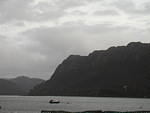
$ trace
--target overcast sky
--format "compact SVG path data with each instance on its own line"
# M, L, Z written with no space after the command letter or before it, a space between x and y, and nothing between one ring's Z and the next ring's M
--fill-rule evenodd
M38 77L46 79L50 78L56 67L67 57L71 54L88 55L91 51L97 50L106 49L111 46L125 45L129 42L136 41L146 42L150 42L150 0L0 0L0 78L20 76L24 75L34 77Z

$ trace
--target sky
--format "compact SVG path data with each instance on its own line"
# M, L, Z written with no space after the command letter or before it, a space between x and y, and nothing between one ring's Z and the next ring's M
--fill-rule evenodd
M71 54L86 55L90 53L95 50L101 50L109 48L110 46L114 46L125 45L130 42L135 42L140 41L144 43L150 43L150 0L0 0L0 67L0 78L6 78L20 76L27 76L41 78L45 79L49 79L54 72L57 66L66 58Z

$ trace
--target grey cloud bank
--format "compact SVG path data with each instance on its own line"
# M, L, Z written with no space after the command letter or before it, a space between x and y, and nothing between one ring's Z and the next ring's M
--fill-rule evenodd
M58 64L60 64L64 58L68 57L71 54L75 54L86 55L94 50L106 49L111 46L125 45L129 42L133 41L150 42L150 17L149 13L150 9L150 0L83 0L40 0L1 0L0 3L0 61L0 78L17 76L21 75L25 75L33 77L38 77L47 79L51 76Z

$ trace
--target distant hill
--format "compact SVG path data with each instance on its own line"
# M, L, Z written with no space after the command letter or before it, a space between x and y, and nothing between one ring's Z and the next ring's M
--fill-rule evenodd
M11 79L9 80L21 87L22 90L27 93L28 91L29 93L29 90L33 88L35 86L43 82L44 82L44 80L37 78L30 78L25 76L21 76L13 79Z
M23 76L20 76L20 77L9 79L0 79L0 95L27 95L27 94L30 90L31 89L35 86L43 82L44 82L44 80L36 78L31 78Z
M54 95L65 96L63 95L72 96L99 96L122 97L150 97L150 44L147 43L133 42L125 46L112 47L106 50L99 50L95 51L87 56L72 55L70 56L61 63L57 68L50 80L46 81L46 82L36 86L29 94L30 95Z
M20 94L20 95L24 94L24 91L16 84L8 80L2 79L0 79L0 95L16 95Z

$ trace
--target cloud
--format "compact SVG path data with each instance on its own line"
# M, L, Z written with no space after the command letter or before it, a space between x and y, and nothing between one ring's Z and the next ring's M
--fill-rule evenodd
M15 20L20 20L24 19L22 20L29 18L31 15L30 10L31 12L33 11L29 9L31 9L29 6L29 2L30 4L29 0L19 0L21 1L15 0L8 0L4 1L0 8L0 15L1 19L0 17L0 22L3 23Z
M150 4L149 0L82 0L62 0L41 0L1 0L0 3L0 61L1 64L0 69L0 76L12 76L20 74L25 74L38 77L45 78L49 78L54 71L58 64L59 64L67 57L71 54L75 54L86 55L91 52L95 50L106 49L112 46L124 45L131 41L135 41L150 42L150 37L149 39L150 33L149 31L150 27L150 17L149 12L150 8Z
M118 15L118 12L117 12L113 10L104 10L102 11L97 11L93 14L98 15L104 15L105 16L110 15L115 16L113 15Z
M26 47L24 46L28 46L34 44L29 41L25 40L21 40L17 38L9 38L4 36L0 36L0 53L1 51L0 57L0 61L1 65L0 66L0 72L1 70L0 76L5 76L9 74L9 73L13 75L14 73L23 74L29 73L33 74L34 73L38 73L37 69L39 69L41 73L45 69L40 70L40 68L43 66L45 59L45 57L41 54L36 53L32 53L28 51L26 51ZM16 74L15 76L17 76Z
M59 0L42 0L44 1L38 0L1 0L0 15L0 21L1 23L5 23L15 21L37 21L37 22L49 20L57 19L65 14L65 10L68 8L83 5L86 0L83 2L82 2L78 0L65 0L62 2Z
M120 10L125 12L126 13L132 15L130 16L141 15L147 15L145 14L149 15L150 7L150 2L146 0L141 1L139 0L125 0L121 2L118 0L116 0L116 1L112 3L115 7L116 5L116 8L120 9Z
M149 33L147 32L148 34L144 33L140 33L138 29L132 29L129 27L115 27L108 24L108 25L103 24L101 25L95 25L89 26L79 24L81 25L73 25L75 26L70 25L66 26L66 25L59 27L52 28L48 27L39 28L33 29L23 33L23 35L27 37L34 42L37 42L37 46L31 46L27 48L26 49L32 53L38 54L36 53L38 53L46 57L46 61L45 65L50 66L51 66L51 69L46 70L52 72L53 72L58 64L62 62L62 60L69 56L71 54L75 54L86 55L94 50L101 49L106 49L111 46L116 46L124 44L126 44L131 41L141 41L145 42L149 40L148 38Z

